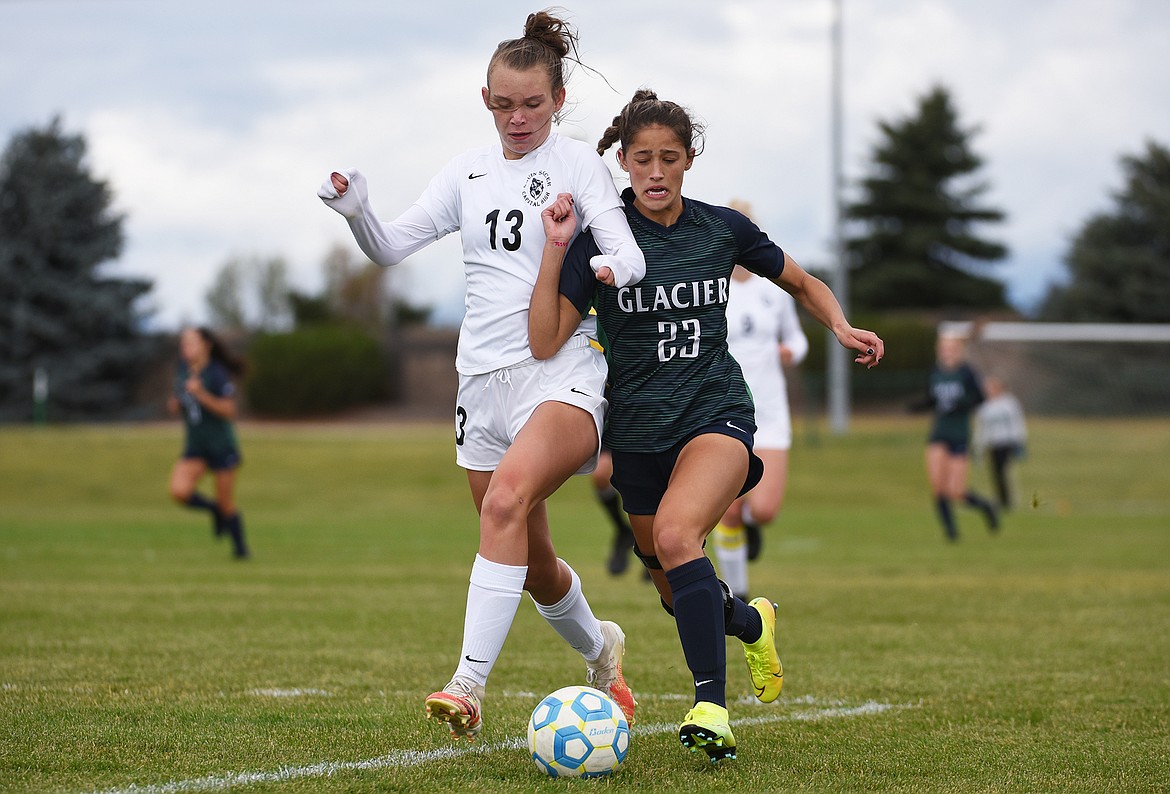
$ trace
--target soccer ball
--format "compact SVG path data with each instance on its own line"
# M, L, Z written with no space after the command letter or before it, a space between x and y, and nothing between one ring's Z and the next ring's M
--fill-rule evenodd
M622 711L607 694L591 687L575 685L561 688L545 697L534 709L528 725L528 746L536 767L551 777L598 777L608 775L615 771L625 759L629 747L630 735L628 723Z

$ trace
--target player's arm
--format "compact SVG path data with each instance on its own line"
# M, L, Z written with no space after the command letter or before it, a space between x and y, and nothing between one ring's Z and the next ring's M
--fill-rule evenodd
M381 266L393 266L440 237L434 222L420 206L413 205L391 223L382 223L375 214L369 201L367 184L363 175L355 169L349 169L344 172L333 172L317 192L324 203L345 217L360 248L370 260Z
M779 330L780 355L783 366L794 366L800 364L806 357L809 347L809 342L801 326L794 302L785 299L781 308Z
M590 265L598 280L610 286L623 287L639 282L645 275L646 266L644 255L634 238L624 211L620 208L612 208L596 216L590 224L591 233L602 253L591 258Z
M576 227L576 220L571 194L563 193L541 213L546 239L537 279L530 301L529 314L529 344L533 357L546 360L556 354L580 324L581 316L574 304L559 291L561 269Z
M780 275L771 280L790 293L810 314L818 322L830 330L842 346L859 352L854 361L870 368L877 365L884 355L884 342L873 332L852 327L846 319L839 303L827 285L804 270L785 252L783 269Z
M235 420L237 412L237 402L234 395L234 390L228 388L223 395L217 395L207 389L203 384L201 379L196 375L188 379L186 386L187 392L205 408L223 419Z

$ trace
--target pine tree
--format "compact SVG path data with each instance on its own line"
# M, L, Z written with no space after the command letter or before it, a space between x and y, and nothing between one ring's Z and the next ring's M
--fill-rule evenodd
M57 119L43 129L32 128L15 135L0 159L0 418L25 420L33 415L33 380L38 369L48 376L50 417L58 418L114 416L130 408L134 386L156 342L140 333L143 317L133 305L151 289L150 281L102 277L99 266L119 256L123 242L122 217L111 210L112 194L106 183L93 179L85 162L86 145L81 136L63 134Z
M1170 148L1149 140L1144 156L1124 156L1121 161L1125 176L1125 188L1114 195L1115 210L1090 217L1073 240L1065 261L1070 277L1067 284L1052 287L1041 310L1042 319L1057 321L1133 322L1170 323Z
M916 115L895 122L879 121L882 139L874 148L871 174L860 182L862 198L847 208L846 216L865 229L846 241L852 270L850 292L854 307L865 309L915 308L994 308L1006 305L1003 284L985 275L989 264L1006 256L1006 246L977 237L973 228L979 223L1003 221L1003 212L978 204L988 185L971 179L984 163L972 150L969 142L975 131L961 129L948 91L937 86L919 100Z

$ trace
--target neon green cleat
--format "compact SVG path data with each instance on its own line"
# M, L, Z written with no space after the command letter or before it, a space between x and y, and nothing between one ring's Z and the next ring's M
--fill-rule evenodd
M713 763L726 759L736 759L736 742L729 724L729 717L727 709L714 703L701 701L690 710L679 727L679 738L682 744L693 752L702 749Z
M763 625L763 632L757 641L750 644L744 642L744 651L756 697L762 702L769 703L775 701L780 694L783 684L783 668L777 652L775 640L775 606L766 598L761 597L752 600L749 605L760 613Z
M464 738L473 743L482 728L481 706L483 695L483 687L472 685L460 679L456 678L451 680L443 690L432 693L425 701L426 714L430 718L447 725L453 740Z

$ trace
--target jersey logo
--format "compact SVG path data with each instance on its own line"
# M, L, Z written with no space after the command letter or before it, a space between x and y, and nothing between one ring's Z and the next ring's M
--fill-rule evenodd
M523 197L526 202L534 207L540 207L547 201L551 194L551 179L547 171L541 170L529 174L526 180Z
M732 429L738 431L742 433L746 433L747 431L735 425L729 421L725 424Z
M473 173L469 173L468 178L469 180L473 180L488 175L485 173L477 174Z

